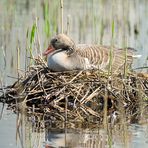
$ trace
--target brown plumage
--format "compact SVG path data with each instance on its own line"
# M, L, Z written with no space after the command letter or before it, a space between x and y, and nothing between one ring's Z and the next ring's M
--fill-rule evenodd
M107 71L109 67L110 53L110 52L111 47L113 51L112 58L112 71L115 72L123 71L125 60L125 49L119 49L114 47L104 46L94 45L80 44L76 45L72 39L66 35L64 34L59 34L52 38L50 44L48 48L44 53L44 55L48 55L48 67L53 71L57 71L76 70L97 69L100 69L104 71ZM132 63L134 50L131 48L127 48L127 66L130 67Z

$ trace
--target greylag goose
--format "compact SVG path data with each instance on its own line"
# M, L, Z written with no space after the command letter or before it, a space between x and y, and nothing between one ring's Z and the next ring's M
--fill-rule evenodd
M110 48L112 48L113 47L105 46L94 45L80 44L76 45L74 41L71 38L64 34L59 34L57 35L51 39L50 44L46 51L42 54L48 56L48 60L47 64L50 70L55 71L60 71L79 70L96 69L100 69L104 71L107 71L109 66L110 52ZM123 49L119 49L114 47L113 49L112 62L112 70L113 72L121 70L123 70L125 61L125 50ZM127 48L127 66L131 66L133 60L133 56L134 50L131 48Z

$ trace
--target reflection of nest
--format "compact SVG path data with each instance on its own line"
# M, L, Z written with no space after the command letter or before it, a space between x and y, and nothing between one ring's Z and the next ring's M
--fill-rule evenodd
M89 123L101 123L105 114L111 119L115 118L120 114L127 115L128 119L135 119L131 121L138 120L140 115L140 111L144 112L147 105L147 101L148 97L148 80L145 76L139 77L134 74L128 74L127 79L124 78L120 75L113 75L109 77L104 73L97 70L93 71L82 71L60 72L50 72L43 62L39 58L36 62L35 66L30 67L29 72L26 73L26 77L23 78L10 87L10 86L6 88L6 93L1 96L1 100L2 100L9 104L13 105L17 103L24 102L27 106L27 110L36 113L43 113L45 118L54 121L66 121L70 122L85 121L89 121Z

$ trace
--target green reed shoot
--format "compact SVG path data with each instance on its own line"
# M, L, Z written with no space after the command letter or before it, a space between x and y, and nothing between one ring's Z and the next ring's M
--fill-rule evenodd
M30 45L32 46L33 43L35 38L36 27L36 23L34 23L31 30L30 37Z
M29 33L29 29L28 27L26 34L26 44L25 57L25 71L27 71L28 59L27 57L28 53L28 43ZM25 75L26 77L26 72Z
M51 30L49 18L49 2L50 1L46 0L44 4L43 2L43 14L45 23L44 26L44 30L47 38L50 37L51 33L51 31L49 30Z
M36 24L37 23L34 23L31 30L30 35L30 48L29 49L31 58L33 58L33 53L32 46L34 42L35 38L35 33L37 29Z
M51 27L51 34L53 34L58 33L58 29L59 19L60 9L59 11L60 3L57 1L54 2L52 7L54 8L50 10L53 10L49 13L52 13L50 14L50 18L51 22L50 20L51 25L50 23ZM55 16L56 14L56 18Z
M32 47L35 40L35 34L37 29L36 24L35 22L32 26L31 31L30 33L28 28L27 30L26 37L27 37L27 41L26 54L26 58L28 54L28 50L29 51L30 57L30 63L31 65L33 61L32 61L34 57L33 54L33 47ZM27 65L27 63L25 63L25 68ZM29 41L29 46L28 43L28 39ZM27 60L28 59L24 60L27 61Z

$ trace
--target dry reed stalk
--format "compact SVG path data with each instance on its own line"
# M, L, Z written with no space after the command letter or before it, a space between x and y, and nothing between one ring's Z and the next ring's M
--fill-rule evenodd
M71 23L70 20L71 18L69 14L67 17L67 29L66 34L69 35L70 33L70 29L71 25L70 27Z
M42 56L41 46L40 41L39 33L38 24L38 18L36 16L36 27L37 41L37 48L39 51L39 55Z
M95 124L104 122L104 126L107 126L107 123L110 122L116 113L120 114L115 116L118 121L122 116L124 119L123 123L131 121L134 122L134 119L138 119L140 110L139 105L139 100L145 104L146 104L146 98L148 98L148 80L144 77L138 77L136 73L129 73L126 79L121 74L112 74L112 79L108 78L108 74L102 72L98 70L90 70L88 75L88 71L79 71L57 72L50 72L43 60L39 58L35 60L35 65L30 67L28 72L26 74L27 76L20 79L20 81L9 87L5 89L6 93L0 98L9 104L16 104L16 110L19 103L23 102L27 106L26 109L34 114L42 114L50 119L54 117L58 121L74 122L79 121L86 121L91 122Z
M64 5L63 0L60 0L60 4L61 12L61 33L63 33L63 24L64 26L63 21L63 3Z

